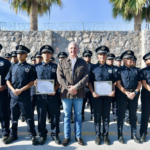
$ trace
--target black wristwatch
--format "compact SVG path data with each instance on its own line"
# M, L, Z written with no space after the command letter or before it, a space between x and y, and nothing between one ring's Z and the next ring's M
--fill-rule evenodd
M136 91L133 92L137 95L139 93Z

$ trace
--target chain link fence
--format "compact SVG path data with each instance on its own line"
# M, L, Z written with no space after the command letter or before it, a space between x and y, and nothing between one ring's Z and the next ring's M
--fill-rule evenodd
M52 30L55 31L134 31L134 22L64 22L60 23L46 23L38 24L38 31ZM0 31L29 31L30 29L30 23L18 23L0 22ZM144 29L149 29L149 24L143 23L138 23L141 24L142 31Z

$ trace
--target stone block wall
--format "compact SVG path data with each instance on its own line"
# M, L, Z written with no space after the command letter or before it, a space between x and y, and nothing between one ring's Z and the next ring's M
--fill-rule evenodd
M138 59L137 64L138 67L142 67L143 65L142 57L145 53L149 51L150 45L150 31L148 30L143 30L142 32L128 31L74 31L55 31L47 30L45 31L0 31L0 42L3 46L3 48L1 53L2 57L6 52L10 52L14 50L17 45L20 44L24 45L30 48L31 52L28 56L28 62L30 62L30 57L40 50L41 46L46 45L44 44L52 45L55 51L53 56L56 58L56 63L58 63L58 61L57 57L58 53L63 51L67 52L68 44L73 41L75 41L79 46L79 51L78 56L81 57L83 52L86 50L91 50L93 53L92 59L92 63L97 63L97 58L94 50L99 46L104 45L108 46L111 52L118 56L124 51L129 49L133 50L135 54Z

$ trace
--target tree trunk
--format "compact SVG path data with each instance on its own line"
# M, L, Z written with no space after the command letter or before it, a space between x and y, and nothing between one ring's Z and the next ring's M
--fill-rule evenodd
M141 27L142 19L142 13L141 11L138 15L134 16L134 31L141 31Z
M31 6L30 19L30 31L37 31L38 29L38 3L34 0L31 1Z

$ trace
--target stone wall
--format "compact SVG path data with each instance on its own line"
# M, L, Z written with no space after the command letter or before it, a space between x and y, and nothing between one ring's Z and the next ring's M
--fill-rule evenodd
M124 51L128 49L130 49L134 51L137 58L138 58L137 65L137 66L141 67L143 65L142 56L144 54L148 51L149 51L150 45L149 46L150 40L150 32L149 30L145 30L141 32L137 32L131 31L133 32L122 31L124 32L118 31L88 31L90 32L84 31L54 31L49 30L45 31L21 31L23 32L15 31L14 32L8 31L0 31L0 42L3 46L2 52L1 55L3 56L6 52L10 52L15 49L16 45L21 44L26 46L31 49L31 54L30 52L29 57L34 54L38 51L39 51L40 47L46 44L52 45L55 51L54 54L55 59L56 57L56 63L58 62L57 55L58 53L63 51L67 52L67 48L69 43L73 41L75 41L79 46L79 52L78 56L81 57L84 50L91 50L93 53L92 62L96 64L97 60L96 55L94 51L97 47L101 45L105 45L109 47L110 51L111 52L118 56ZM30 62L30 59L27 60Z

